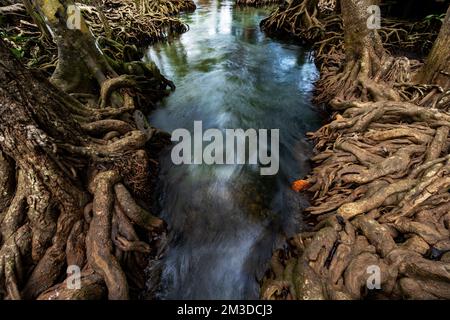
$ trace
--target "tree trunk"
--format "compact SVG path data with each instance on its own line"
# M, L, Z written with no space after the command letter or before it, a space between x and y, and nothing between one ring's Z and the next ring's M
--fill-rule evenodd
M58 63L51 80L54 84L66 92L89 93L98 86L95 84L101 84L109 77L113 77L117 76L106 61L100 50L97 46L91 32L77 8L72 0L33 0L33 11L43 17L51 31L58 48Z
M429 55L425 63L417 75L415 80L419 83L426 83L439 85L444 89L450 89L450 6L449 6L440 31Z
M376 30L377 29L370 29L366 26L370 16L367 10L370 5L377 4L379 1L369 0L341 0L341 10L344 28L344 44L347 61L356 61L363 58L365 51L369 51L371 55L375 54L377 57L381 58L384 53L384 51L381 40Z
M384 48L376 27L372 29L367 26L371 14L368 12L369 6L380 2L375 0L340 0L343 24L345 60L339 53L335 59L340 62L340 70L324 74L317 84L315 101L319 103L327 103L334 99L344 100L359 99L364 101L371 100L392 100L396 101L400 99L397 92L393 88L382 83L381 79L392 81L409 71L397 70L393 72L392 67L396 66L393 59Z
M11 298L21 298L18 289L23 286L23 298L33 298L49 287L60 277L65 261L65 245L73 224L82 217L82 209L88 200L87 193L83 191L79 178L66 173L71 171L67 164L62 163L53 137L76 144L82 141L77 128L62 100L64 95L54 89L48 81L25 69L14 57L2 41L0 45L0 99L1 103L0 120L0 149L15 161L18 177L15 194L9 209L3 212L1 231L3 245L0 251L2 273L0 279L6 278L6 289L5 296ZM25 278L30 270L24 262L20 266L14 261L28 258L25 252L31 252L33 268L29 278ZM10 273L6 271L8 266L13 268ZM29 231L33 236L25 236Z

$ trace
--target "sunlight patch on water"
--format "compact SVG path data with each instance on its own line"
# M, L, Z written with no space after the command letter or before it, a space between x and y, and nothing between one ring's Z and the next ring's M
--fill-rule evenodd
M307 93L307 92L311 92L314 88L314 84L319 75L318 71L314 65L310 64L305 64L302 66L301 73L301 77L299 81L298 82L298 87L300 91Z
M220 33L223 34L230 34L231 32L232 21L232 17L230 14L230 8L227 6L222 6L221 10L220 11Z
M297 61L295 57L291 57L287 56L289 57L284 57L280 59L280 69L283 71L287 71L291 69L296 66Z

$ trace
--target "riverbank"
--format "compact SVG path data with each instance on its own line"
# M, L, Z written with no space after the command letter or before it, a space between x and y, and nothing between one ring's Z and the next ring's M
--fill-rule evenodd
M450 121L448 91L448 54L450 8L445 18L439 35L434 31L425 31L428 36L435 33L437 37L425 62L393 54L397 51L384 30L367 30L368 15L364 6L369 2L341 1L341 6L321 11L317 1L296 1L276 9L270 17L262 22L262 28L268 32L287 34L305 41L315 41L316 62L321 72L316 88L315 101L328 106L332 113L331 122L310 135L315 143L314 169L296 189L312 194L312 205L306 211L315 224L314 231L299 234L288 241L286 249L276 251L272 258L271 267L262 286L261 297L265 299L355 299L371 298L380 299L448 299L450 290L449 264L450 260L450 200L448 190L450 185L448 151ZM403 33L400 22L389 34ZM406 45L398 36L397 41L406 49ZM417 37L418 41L425 41L427 37Z
M142 292L146 281L144 271L150 257L156 257L165 239L165 223L152 213L157 212L155 185L159 168L158 153L168 142L167 134L149 125L145 116L161 98L173 91L174 84L164 77L154 64L142 62L142 47L187 31L187 26L174 16L183 10L193 10L195 6L192 1L159 2L157 8L143 0L139 8L134 1L85 1L77 6L71 1L46 1L38 4L25 1L25 5L5 0L1 6L0 75L1 122L0 129L0 167L2 175L0 182L0 299L137 299Z

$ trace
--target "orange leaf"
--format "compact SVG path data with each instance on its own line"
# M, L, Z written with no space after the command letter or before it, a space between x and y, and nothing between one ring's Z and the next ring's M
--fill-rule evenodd
M297 180L293 182L291 186L292 190L297 191L295 192L300 192L310 187L310 183L306 180Z

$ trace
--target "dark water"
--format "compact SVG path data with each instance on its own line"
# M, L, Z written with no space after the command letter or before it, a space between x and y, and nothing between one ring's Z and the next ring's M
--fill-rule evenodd
M319 119L309 102L314 81L318 75L309 52L296 45L286 44L267 38L259 31L259 21L268 14L269 9L233 8L232 1L197 1L197 11L183 18L190 26L190 31L170 43L152 47L148 53L148 58L153 60L165 75L177 84L177 90L162 102L160 107L150 118L152 125L170 132L178 128L192 129L194 120L203 120L203 130L210 128L224 129L229 128L280 129L280 170L276 176L261 176L255 165L173 165L169 152L161 159L162 167L161 178L164 183L161 215L169 224L171 241L166 256L162 262L162 289L158 296L164 299L214 299L218 298L235 299L259 298L259 287L257 281L265 271L273 249L284 235L291 235L300 228L298 216L306 201L289 189L292 180L303 177L309 170L307 162L311 147L304 140L304 133L319 127Z

